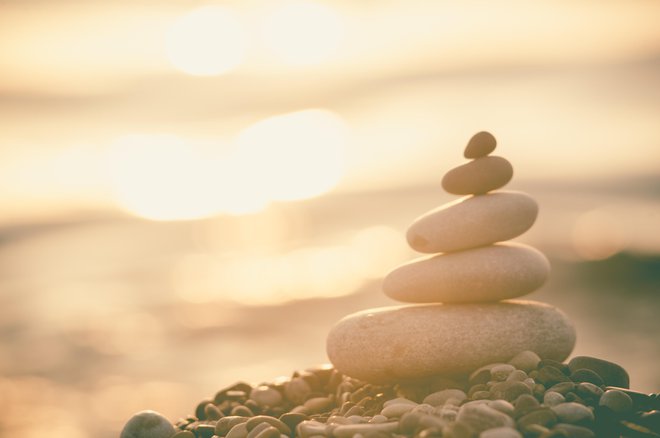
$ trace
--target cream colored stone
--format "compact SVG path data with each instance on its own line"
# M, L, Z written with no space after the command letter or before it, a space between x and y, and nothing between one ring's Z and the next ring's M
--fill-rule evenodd
M494 245L477 248L459 252L419 258L398 267L388 274L383 281L383 289L386 295L398 301L417 303L425 303L442 302L446 303L494 301L522 296L535 290L545 282L550 270L549 262L541 252L526 245L511 243L500 243Z
M535 200L525 193L510 191L497 191L482 195L464 197L429 212L416 219L407 231L407 239L410 246L417 251L425 253L452 252L486 245L515 238L529 229L535 221L538 213L538 206Z
M408 305L366 310L348 316L339 321L330 332L327 341L327 352L331 361L339 371L353 377L375 383L382 383L417 379L440 374L467 373L487 363L504 362L521 351L528 350L537 352L540 357L562 361L570 354L575 342L575 331L564 314L554 307L537 302L512 300L498 303Z
M486 156L471 161L448 171L442 179L442 185L445 190L450 193L459 195L482 194L505 186L511 179L513 175L513 168L509 161L504 158L497 156Z

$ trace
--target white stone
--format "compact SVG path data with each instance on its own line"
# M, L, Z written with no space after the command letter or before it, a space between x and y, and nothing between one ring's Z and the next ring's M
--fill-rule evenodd
M547 259L541 252L527 245L512 243L499 243L494 245L482 247L454 253L422 257L397 267L385 277L382 288L386 295L398 301L420 303L438 303L495 301L518 297L529 293L540 287L548 277L550 265Z
M510 240L522 234L532 226L538 214L538 205L535 200L525 193L510 191L495 191L484 195L470 196L464 197L433 210L416 219L407 231L407 239L410 246L417 251L425 253L453 252L486 245L496 242Z
M327 352L331 361L339 371L355 378L376 383L418 379L439 374L468 373L485 364L506 361L521 351L530 350L537 352L540 357L562 361L571 353L575 342L574 328L563 313L550 305L529 301L512 300L495 303L406 305L365 310L345 317L332 328L327 338Z

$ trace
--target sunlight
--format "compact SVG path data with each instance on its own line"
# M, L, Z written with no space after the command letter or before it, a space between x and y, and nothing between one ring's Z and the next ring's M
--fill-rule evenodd
M285 62L296 65L302 65L317 64L325 60L338 48L344 31L342 22L338 14L332 9L326 5L312 2L294 2L281 7L268 16L263 29L264 42L273 53Z
M129 135L119 139L112 145L108 155L108 167L111 187L120 205L126 210L141 217L156 220L180 220L206 217L216 212L218 207L214 198L210 196L208 191L216 187L212 165L213 160L206 160L180 138L168 135Z
M285 201L307 199L327 192L337 184L343 175L345 169L344 156L347 128L345 122L336 114L326 110L306 110L273 117L258 122L244 130L236 140L236 155L237 165L233 168L249 171L254 178L244 181L240 191L260 192L266 194L271 201Z
M608 258L625 249L627 238L622 225L613 214L605 210L591 210L581 215L575 223L572 234L573 246L576 253L585 260L603 260Z
M225 73L237 67L243 60L245 53L245 37L244 32L238 19L232 11L224 7L216 6L207 6L196 9L181 17L172 25L166 37L166 54L170 62L179 70L192 75L209 76Z
M344 172L344 149L347 126L336 114L325 110L305 110L264 119L248 127L238 135L231 151L218 149L216 145L186 140L170 135L129 135L122 137L112 144L107 155L109 184L118 204L125 210L135 215L152 220L193 220L220 214L243 215L261 211L272 202L308 199L325 193L336 186Z

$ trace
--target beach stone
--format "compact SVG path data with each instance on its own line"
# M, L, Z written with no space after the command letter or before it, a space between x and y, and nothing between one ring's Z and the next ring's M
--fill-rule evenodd
M487 364L482 366L471 372L469 376L469 383L471 386L479 384L484 384L488 382L491 378L491 369L496 366L503 364L501 363L493 363Z
M471 427L465 423L459 422L454 422L445 425L442 429L441 434L442 438L474 438L474 433Z
M364 310L345 317L332 328L327 339L327 353L332 363L343 374L372 383L398 382L404 380L413 380L440 374L456 374L467 373L485 363L500 362L523 350L535 350L543 357L551 357L562 361L571 351L575 342L575 332L567 317L559 310L547 304L530 301L512 300L498 303L405 305Z
M560 382L562 383L555 384L548 388L548 391L554 391L560 393L565 396L569 393L576 390L577 386L575 383L571 382Z
M561 422L573 424L584 422L593 422L595 418L593 411L582 404L574 402L565 402L549 408L557 415Z
M501 412L513 417L515 410L514 406L509 402L505 400L497 399L491 401L487 403L488 406Z
M558 418L556 414L549 408L542 407L537 409L533 410L518 418L517 423L518 427L523 430L529 426L535 424L543 426L548 428L552 426L557 423Z
M603 395L604 391L598 386L592 383L588 382L582 382L576 385L576 393L581 397L587 400L598 400Z
M146 410L134 414L127 422L121 431L120 438L170 438L175 432L174 427L169 420L159 413L151 410Z
M423 403L428 404L432 406L442 406L447 402L452 399L457 400L459 404L467 399L467 394L463 391L459 389L447 389L439 391L430 394L424 398Z
M301 377L296 377L287 382L284 389L284 394L288 400L297 405L303 404L307 396L312 393L312 389L308 382Z
M519 382L525 382L527 378L528 380L528 375L522 370L517 369L507 376L506 381Z
M514 418L518 418L523 416L528 413L537 409L540 407L540 403L536 398L531 395L523 394L517 398L514 402Z
M464 151L464 156L467 158L477 158L485 156L494 151L497 143L495 137L487 131L481 131L472 136L467 145Z
M574 382L579 383L586 382L591 383L595 385L600 386L604 385L604 381L598 374L591 370L587 369L578 369L570 374L570 379Z
M508 427L499 427L497 428L493 428L482 432L479 436L479 438L522 438L523 436L516 429Z
M508 363L518 369L524 371L528 373L531 371L536 369L541 359L535 352L526 350L528 351L523 351L517 354L512 358L510 359Z
M553 428L553 430L563 432L565 437L572 438L595 438L595 433L590 429L586 427L571 424L563 423L557 423Z
M550 387L558 383L567 382L571 381L568 376L567 376L558 369L552 366L546 366L539 369L538 375L536 379L537 380L547 387Z
M260 407L269 406L271 407L279 405L282 402L283 398L279 391L266 385L261 385L251 390L249 398L257 403Z
M460 409L457 416L457 422L466 423L474 432L479 433L486 430L498 427L514 427L515 423L512 418L505 414L484 404L465 404Z
M215 434L219 436L224 436L235 426L239 424L246 423L249 419L248 417L240 416L226 416L217 421L215 427ZM247 434L247 428L246 431Z
M505 381L512 372L515 371L515 367L509 364L501 364L495 366L491 368L491 378L496 381Z
M549 406L555 406L559 404L564 403L566 400L564 396L560 393L553 391L547 391L544 395L543 401L544 405Z
M516 382L506 381L495 384L491 387L490 392L494 398L507 400L511 402L516 400L520 395L527 394L531 395L532 391L528 386L521 382Z
M389 297L402 302L425 303L457 303L495 301L517 297L530 293L538 288L545 282L550 270L549 262L543 254L530 246L513 243L499 243L494 245L454 253L423 257L400 266L388 274L383 281L383 290Z
M282 434L289 435L291 434L291 428L286 424L282 421L276 418L270 416L264 415L259 415L249 419L246 423L247 431L252 431L257 425L265 423L269 425L278 429Z
M574 372L580 369L588 369L599 375L607 386L614 386L629 389L629 376L626 370L619 365L605 360L586 356L577 356L572 358L568 364L570 371Z
M417 406L405 403L400 403L398 404L391 404L385 407L381 410L380 414L390 418L396 417L400 417L404 414L414 409Z
M610 409L614 412L618 414L624 414L633 411L633 402L630 396L624 392L616 390L606 390L602 395L599 400L599 405L604 406Z
M464 197L434 209L416 219L407 231L407 239L410 246L417 251L425 253L453 252L486 245L496 242L510 240L522 234L532 226L538 214L538 206L535 200L525 193L512 191L499 191L482 195Z
M504 158L496 156L487 156L479 158L457 167L446 173L442 180L442 186L447 192L458 195L481 194L503 187L510 181L513 175L513 168L510 162Z
M377 423L369 423L345 425L336 426L331 435L338 438L350 438L359 433L364 435L365 434L375 432L394 433L398 428L398 422Z

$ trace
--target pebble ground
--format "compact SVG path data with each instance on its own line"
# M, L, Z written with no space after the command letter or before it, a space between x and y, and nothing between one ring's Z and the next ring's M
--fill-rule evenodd
M321 366L293 373L291 377L255 386L240 381L219 391L214 396L197 404L194 414L176 422L174 438L275 438L298 437L309 438L332 437L374 438L397 437L455 437L459 438L572 437L660 437L660 399L657 394L645 394L627 389L628 375L620 366L600 359L585 357L575 358L567 363L541 359L534 352L522 352L507 363L486 365L463 377L435 376L422 382L387 385L374 385L346 376L329 366Z

